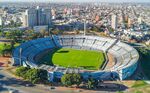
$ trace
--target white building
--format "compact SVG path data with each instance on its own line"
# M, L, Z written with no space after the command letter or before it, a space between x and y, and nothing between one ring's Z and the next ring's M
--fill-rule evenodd
M149 40L145 42L146 45L150 45L150 40Z
M142 18L140 16L138 19L138 23L141 24L142 22Z
M0 15L0 25L1 27L3 23L2 22L2 17Z
M48 26L46 25L42 25L44 26L34 26L33 28L35 32L46 31L48 31Z

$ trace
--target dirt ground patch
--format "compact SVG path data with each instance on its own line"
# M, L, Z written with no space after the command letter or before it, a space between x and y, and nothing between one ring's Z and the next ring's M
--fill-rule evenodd
M115 65L115 60L112 54L108 53L107 52L108 60L109 60L107 64L105 69L109 69Z
M123 85L124 84L125 86L132 87L136 81L134 80L124 80L126 81L121 81Z
M9 57L0 57L0 67L8 67L10 64L9 59L11 58Z

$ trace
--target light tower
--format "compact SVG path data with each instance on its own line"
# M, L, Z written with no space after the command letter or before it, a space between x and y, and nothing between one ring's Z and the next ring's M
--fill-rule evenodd
M20 65L22 65L22 48L19 49L20 56L19 54L20 58L19 59Z
M86 20L84 18L84 37L86 34Z

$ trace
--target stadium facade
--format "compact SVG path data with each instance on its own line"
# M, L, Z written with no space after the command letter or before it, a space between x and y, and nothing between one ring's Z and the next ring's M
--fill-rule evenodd
M60 78L61 78L62 75L66 73L81 73L84 79L86 79L90 76L91 76L96 79L104 80L108 80L117 79L117 78L121 80L127 79L129 77L133 74L137 67L139 56L137 50L127 44L124 43L116 39L108 38L104 37L92 36L72 35L67 35L55 36L55 35L51 37L41 38L34 40L29 41L22 44L16 48L13 52L12 61L13 61L13 65L19 65L28 66L32 68L35 68L47 70L49 74L50 80L51 81L53 81L55 77ZM108 69L105 68L101 70L91 72L83 71L82 69L82 71L78 68L68 68L56 66L43 65L45 64L39 65L38 62L39 58L40 60L40 55L42 55L46 52L49 52L56 47L60 47L58 48L64 47L78 49L90 50L101 51L112 54L115 60L115 65Z

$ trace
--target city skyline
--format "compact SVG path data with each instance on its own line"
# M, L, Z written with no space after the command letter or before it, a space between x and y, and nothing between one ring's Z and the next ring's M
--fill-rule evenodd
M131 1L127 0L28 0L24 1L20 0L1 0L0 2L150 2L150 0L129 0Z

